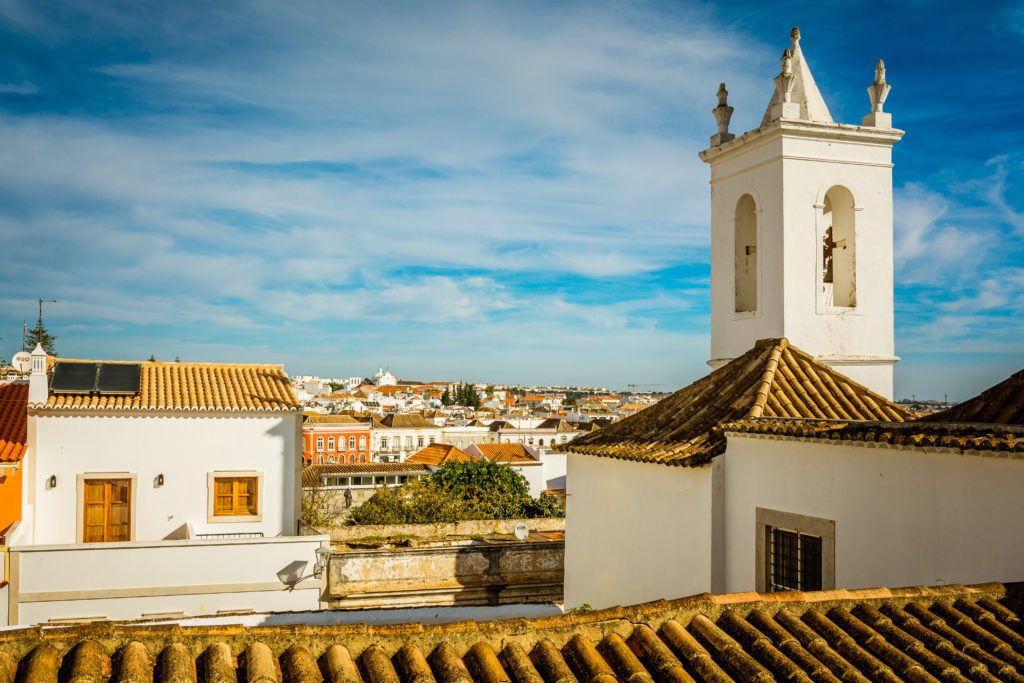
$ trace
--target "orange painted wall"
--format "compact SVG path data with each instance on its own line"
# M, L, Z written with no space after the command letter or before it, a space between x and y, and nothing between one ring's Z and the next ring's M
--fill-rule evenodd
M329 462L328 458L333 457L335 463L343 463L370 462L370 432L369 428L343 429L322 428L315 430L304 429L304 448L303 457L307 465L318 461L317 456L323 456L323 463ZM315 447L316 437L323 437L325 444L324 452L317 452ZM348 439L352 436L356 437L355 448L348 448ZM334 437L336 444L334 449L327 448L329 437ZM361 436L364 440L364 448L359 448Z
M8 469L0 470L7 476L0 476L0 535L4 534L11 525L21 520L22 504L22 473L23 467L19 467L15 472Z

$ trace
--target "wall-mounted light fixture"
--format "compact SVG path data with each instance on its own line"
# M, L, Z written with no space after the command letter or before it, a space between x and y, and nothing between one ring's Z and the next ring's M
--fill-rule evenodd
M165 474L161 473L157 475L155 479L155 483L156 487L162 487L164 484L164 475Z
M328 565L332 552L330 547L320 547L315 550L316 558L316 563L314 569L314 577L319 578L321 577L324 570Z
M51 489L56 488L57 482L57 480L56 475L51 475L48 479L48 487Z

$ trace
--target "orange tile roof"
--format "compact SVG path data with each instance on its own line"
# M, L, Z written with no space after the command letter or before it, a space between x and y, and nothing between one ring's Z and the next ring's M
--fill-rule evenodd
M454 445L439 443L434 443L425 447L406 459L405 462L434 466L439 466L449 461L456 462L467 462L479 459Z
M162 362L141 362L140 393L132 395L72 394L51 394L44 405L48 408L76 409L184 410L292 411L300 407L281 365L274 365ZM77 362L73 360L60 359L61 363Z
M310 423L325 424L351 424L362 425L369 428L369 420L361 420L351 415L345 414L313 414L306 417L306 421Z
M801 418L903 422L913 417L899 406L850 379L788 343L786 338L759 340L750 351L659 402L622 420L555 448L577 453L645 462L692 466L703 464L725 451L726 438L714 428L723 423L760 417Z
M368 683L531 683L772 682L1020 681L1024 662L1020 632L1023 615L1021 584L974 585L701 595L680 599L537 618L431 624L315 623L323 615L311 612L306 623L277 623L273 616L257 627L228 624L123 623L111 622L23 627L3 631L0 641L0 665L7 680L28 683L52 681L277 681L289 683L364 681Z
M524 463L535 463L540 462L531 456L523 445L518 443L498 443L492 444L480 443L470 445L470 448L476 448L483 454L485 458L492 462L509 463L507 462Z
M25 383L0 385L0 462L17 462L22 459L27 449L27 402L29 385Z

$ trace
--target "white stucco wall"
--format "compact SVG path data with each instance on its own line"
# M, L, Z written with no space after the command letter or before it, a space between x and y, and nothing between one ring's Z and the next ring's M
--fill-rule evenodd
M217 613L226 610L282 611L319 609L324 580L313 576L316 549L330 542L325 535L250 540L178 541L31 546L11 550L12 623L32 624L53 619L87 618L133 619L151 613L179 612L186 616ZM278 577L280 571L288 581L300 580L291 588Z
M1018 521L1024 518L1024 460L864 446L848 442L777 440L730 434L725 463L727 488L726 505L726 591L733 592L755 589L755 508L759 507L835 521L835 586L850 589L869 587L1017 581L1024 579L1024 538Z
M541 462L534 464L513 464L508 466L510 467L525 478L529 486L529 495L534 498L539 497L545 488L544 466Z
M179 531L184 524L191 523L197 533L262 532L266 537L296 534L300 441L299 416L293 413L161 413L41 413L29 417L33 481L27 483L26 511L32 515L33 538L19 540L36 544L75 543L80 506L77 475L103 472L136 474L134 540L160 540ZM208 473L219 471L262 472L262 522L208 523ZM50 475L56 475L57 487L48 486ZM163 473L164 485L157 486L156 477Z
M711 589L712 467L688 468L569 454L567 466L567 494L565 577L565 608L570 609L586 603L595 608L634 604L661 598L672 599L707 591Z
M893 309L892 145L901 133L896 131L790 122L780 131L776 124L710 153L712 193L711 286L711 360L735 358L749 350L757 339L784 336L801 349L818 357L859 363L838 368L888 398L892 393L891 365L894 350ZM856 307L836 308L824 305L821 281L821 250L825 227L822 212L825 193L836 184L852 192L855 208ZM757 209L757 312L736 313L734 294L734 228L737 203L744 194L752 195ZM876 363L875 371L864 370L863 363Z

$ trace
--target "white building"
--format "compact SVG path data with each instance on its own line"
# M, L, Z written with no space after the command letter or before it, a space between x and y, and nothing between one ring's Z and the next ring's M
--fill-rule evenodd
M712 373L653 406L569 445L565 605L602 607L704 592L807 590L1022 579L1024 575L1024 545L1008 540L1009 522L1024 514L1024 458L1024 371L964 405L918 422L890 401L893 333L892 300L891 144L902 136L880 106L888 90L880 61L870 90L872 111L859 127L833 123L806 67L795 30L761 128L735 139L728 131L729 109L723 86L716 115L720 130L702 157L712 165ZM804 351L779 335L792 334Z
M391 369L385 370L380 367L371 379L376 387L390 386L394 386L398 384L398 378L389 370Z
M892 398L892 366L895 362L893 325L892 146L904 133L891 127L891 116L880 109L888 91L880 61L872 90L872 111L860 125L834 123L801 52L799 31L794 29L769 105L760 127L736 138L727 131L732 109L726 104L724 83L715 113L720 129L700 157L711 166L711 368L716 368L747 351L757 339L785 337L815 357L885 397Z
M29 387L21 521L8 534L12 567L9 599L13 623L70 617L134 618L149 612L211 613L223 609L311 609L319 606L320 578L304 575L325 537L296 535L300 502L301 411L281 366L152 362L138 363L53 360L37 347Z
M724 534L727 501L731 501L731 473L726 477L727 441L718 424L758 418L832 418L897 422L910 418L899 406L857 384L783 340L761 340L750 351L648 409L579 438L568 445L565 581L565 605L572 608L585 603L595 607L630 604L678 595L725 591L725 545L735 540ZM801 482L799 470L779 474Z
M374 416L372 420L371 438L372 442L372 459L377 462L400 462L424 447L440 440L442 428L428 421L419 414L391 413L381 418Z

